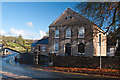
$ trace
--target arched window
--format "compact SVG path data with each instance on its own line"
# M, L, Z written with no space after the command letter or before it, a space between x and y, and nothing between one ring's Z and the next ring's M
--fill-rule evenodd
M59 38L59 30L57 28L55 31L55 38Z
M79 38L84 38L85 34L85 30L84 27L80 27L79 30Z
M68 28L66 30L66 38L71 38L71 30L72 29Z
M81 44L78 44L78 52L80 53L84 53L85 51L85 45L83 43L79 43Z

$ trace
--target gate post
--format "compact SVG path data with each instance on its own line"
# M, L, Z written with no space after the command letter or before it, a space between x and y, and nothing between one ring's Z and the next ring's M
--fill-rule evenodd
M38 64L38 50L36 50L35 53L35 64Z

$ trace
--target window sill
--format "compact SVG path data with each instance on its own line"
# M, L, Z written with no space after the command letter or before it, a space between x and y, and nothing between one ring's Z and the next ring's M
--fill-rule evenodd
M83 54L84 55L86 53L77 53L79 54Z
M55 53L58 53L58 51L55 51Z
M46 51L41 51L44 52Z
M57 39L59 39L59 37L54 37Z
M84 39L86 37L78 37L78 39Z
M65 38L70 39L72 37L67 37Z

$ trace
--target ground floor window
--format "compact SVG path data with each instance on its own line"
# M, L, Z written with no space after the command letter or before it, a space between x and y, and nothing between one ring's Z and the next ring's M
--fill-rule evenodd
M45 46L43 46L41 47L43 52L45 52Z
M55 52L58 52L59 48L59 43L57 43L59 42L55 43Z
M81 44L78 44L78 52L80 53L84 53L85 51L85 45L83 43L79 43Z

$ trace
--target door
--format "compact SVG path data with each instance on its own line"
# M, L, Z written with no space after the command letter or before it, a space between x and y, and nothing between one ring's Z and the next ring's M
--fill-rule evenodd
M71 55L71 44L69 43L68 42L65 46L65 55L67 56Z

